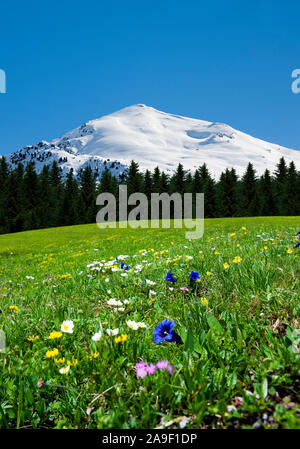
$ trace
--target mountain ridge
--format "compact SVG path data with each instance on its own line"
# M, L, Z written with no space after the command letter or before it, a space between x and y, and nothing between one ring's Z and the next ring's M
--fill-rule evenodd
M266 168L273 172L282 155L289 162L294 161L297 169L300 170L300 151L288 148L261 140L235 129L224 123L204 121L174 114L170 114L142 104L136 104L96 119L89 121L49 142L43 140L34 145L28 145L7 156L8 163L14 167L20 162L34 162L38 173L42 170L43 165L57 161L64 175L71 169L77 177L88 164L98 178L105 169L120 179L126 172L129 164L132 159L139 163L141 170L152 169L157 166L170 174L174 172L178 163L182 163L185 169L193 171L205 162L213 176L217 178L224 169L234 167L239 175L244 172L248 163L252 162L258 174L262 174Z

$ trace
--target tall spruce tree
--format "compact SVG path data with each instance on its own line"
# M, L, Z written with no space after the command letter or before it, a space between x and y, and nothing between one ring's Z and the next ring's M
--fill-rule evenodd
M139 164L132 160L128 170L127 187L128 196L129 196L133 193L140 192L142 191L142 180L143 182L142 176L139 170Z
M73 171L72 169L68 172L63 194L62 207L64 212L63 215L62 225L73 225L79 223L78 209L79 195L79 191L78 184L76 180L73 175Z
M0 232L2 233L9 232L9 228L8 221L6 213L7 209L7 204L8 184L8 180L9 174L8 165L6 161L6 159L3 155L0 160Z
M47 228L54 225L51 220L53 216L53 210L51 209L52 205L50 201L51 197L50 173L48 165L44 165L41 173L39 177L39 188L37 212L39 224L41 228ZM57 221L57 225L59 224Z
M186 173L181 163L179 163L175 172L171 179L171 182L170 186L171 192L176 192L182 194L185 192L186 184Z
M205 218L213 218L217 217L217 212L216 191L216 187L215 182L212 177L209 176L205 184L204 193L204 214Z
M218 215L222 217L232 217L237 215L238 208L237 201L238 179L236 173L234 169L226 169L225 172L222 172L220 178L217 188L218 204Z
M153 174L152 180L153 192L154 193L160 193L160 179L161 175L159 167L155 167Z
M160 176L159 187L159 192L162 193L168 193L170 188L169 181L169 176L163 171L162 171Z
M24 216L24 230L35 229L39 227L38 212L37 212L39 201L39 188L38 177L33 163L29 162L26 167L24 177L24 207L25 211Z
M288 169L285 190L286 188L286 193L287 201L285 211L285 215L295 216L300 213L299 204L300 195L299 182L299 174L296 169L294 162L291 162Z
M61 225L63 212L61 207L62 203L63 188L61 176L61 170L55 160L52 164L50 171L50 180L49 178L50 186L49 200L50 206L50 210L49 227L57 226Z
M275 214L274 188L273 182L268 169L266 169L264 173L260 178L258 185L258 193L259 203L258 214L262 216L271 216Z
M151 195L153 187L152 178L151 172L148 170L146 170L143 177L143 190L142 188L143 193L147 196L148 201L152 200L151 199Z
M241 183L241 202L240 206L241 206L240 214L244 216L257 216L259 208L258 200L257 185L257 180L255 171L253 166L250 162L247 167L246 171L242 178Z
M276 214L279 215L285 215L287 210L287 204L288 200L287 191L287 185L288 169L284 157L281 157L276 169L275 174L275 192Z
M79 219L81 223L90 223L95 222L96 218L97 211L96 200L96 186L94 176L90 166L87 166L83 171L81 177L81 183L79 199L79 212L80 214Z
M16 181L17 187L16 196L16 200L18 209L18 213L16 217L15 222L16 231L19 232L23 230L24 220L24 212L25 214L24 205L24 189L23 185L24 181L24 169L22 163L20 162L17 166L16 171L15 169L14 174Z

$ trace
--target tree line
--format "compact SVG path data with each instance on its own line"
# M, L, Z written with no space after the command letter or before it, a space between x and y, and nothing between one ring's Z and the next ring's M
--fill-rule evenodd
M150 202L151 193L204 193L205 218L244 216L291 216L300 215L300 174L292 161L288 166L282 157L272 175L268 169L259 178L253 166L250 162L242 177L238 177L234 168L223 171L218 181L213 179L205 163L192 173L179 164L172 177L157 167L152 171L141 172L137 163L132 160L123 183L127 184L128 195L137 192L143 192ZM15 169L10 168L4 156L0 160L0 234L34 229L90 223L94 222L99 208L96 204L96 198L99 193L110 192L118 199L118 181L110 172L104 171L97 182L89 165L84 169L79 178L75 178L71 169L64 179L56 161L50 166L44 165L41 173L37 174L33 163L28 163L25 168L20 162Z

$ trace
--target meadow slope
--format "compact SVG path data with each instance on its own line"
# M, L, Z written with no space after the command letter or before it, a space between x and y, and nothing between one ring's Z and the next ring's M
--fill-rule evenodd
M300 227L300 217L260 217L256 218L205 219L205 231L202 240L186 240L183 229L115 229L99 230L95 224L40 230L0 236L0 328L5 332L6 344L0 341L0 428L152 428L179 427L222 428L233 427L300 428L300 354L299 248L295 248ZM154 343L153 330L164 320L175 321L174 328L163 329L162 338L173 339L173 330L180 336L176 342L164 341Z

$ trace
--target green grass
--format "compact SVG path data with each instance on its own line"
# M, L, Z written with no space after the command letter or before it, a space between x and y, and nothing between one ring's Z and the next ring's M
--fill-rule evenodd
M295 244L295 234L300 228L300 217L270 217L205 220L205 231L202 240L186 240L183 229L114 229L100 230L94 225L89 225L41 230L0 236L0 326L6 333L6 351L0 355L0 428L46 427L65 428L137 428L178 427L184 416L188 419L186 427L215 428L243 427L300 428L299 381L300 357L297 351L297 331L300 327L300 308L299 293L300 259L298 249L288 252ZM174 329L182 338L184 344L166 343L154 344L153 330L163 319L176 320ZM99 273L86 266L96 260L108 262L121 255L128 255L124 262L132 266L141 265L141 270L126 270L127 277L104 266ZM143 378L137 378L135 364L142 360L150 364L166 359L176 367L171 377L165 369ZM51 332L60 330L62 322L67 319L74 321L74 332L53 340L48 338ZM109 328L119 328L119 334L128 334L127 341L118 343L105 332ZM109 298L129 302L123 311L114 311L114 306L106 305ZM127 319L145 323L147 327L134 330L127 326ZM192 269L200 274L200 281L190 284L189 275ZM169 270L179 280L173 285L164 279ZM46 352L56 347L60 353L54 358L46 358ZM66 375L58 371L67 365L68 359L73 364ZM102 339L96 343L91 337L102 328ZM145 279L153 281L155 285L141 284ZM237 255L242 259L239 263L232 262ZM182 286L189 287L189 292L180 291ZM33 341L27 341L30 336L39 337Z

